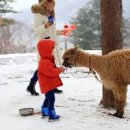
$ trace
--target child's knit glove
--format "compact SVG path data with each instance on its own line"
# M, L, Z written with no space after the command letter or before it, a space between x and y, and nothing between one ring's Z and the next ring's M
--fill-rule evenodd
M59 68L62 74L65 70L65 67L62 66L60 67Z

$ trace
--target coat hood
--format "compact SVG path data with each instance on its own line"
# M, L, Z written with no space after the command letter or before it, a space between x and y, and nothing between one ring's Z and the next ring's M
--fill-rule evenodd
M33 14L34 13L40 13L42 15L49 16L50 15L54 16L54 11L53 11L50 13L47 12L47 11L42 5L38 4L34 4L35 5L32 5L31 9Z
M44 58L51 58L52 57L52 53L55 45L55 42L53 40L47 39L46 39L39 41L39 42L37 46L38 51L41 57Z

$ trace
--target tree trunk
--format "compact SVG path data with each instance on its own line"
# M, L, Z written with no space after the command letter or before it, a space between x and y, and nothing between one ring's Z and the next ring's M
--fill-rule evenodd
M101 18L101 40L102 54L104 55L114 50L123 48L123 44L122 29L122 0L100 0ZM106 90L103 86L103 96L101 102L104 107L115 107L115 103L114 99L113 92L109 90Z

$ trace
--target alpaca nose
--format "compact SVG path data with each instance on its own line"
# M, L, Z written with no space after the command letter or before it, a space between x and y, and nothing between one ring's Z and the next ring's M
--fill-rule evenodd
M67 61L64 60L62 64L63 66L68 67L68 65Z
M64 67L66 63L65 62L64 60L62 64Z

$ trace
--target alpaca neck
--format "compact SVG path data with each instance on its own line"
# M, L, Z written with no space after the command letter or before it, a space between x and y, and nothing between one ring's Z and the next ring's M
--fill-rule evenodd
M83 52L84 51L79 51L77 55L78 55L77 58L77 62L76 60L77 66L86 67L93 69L94 69L94 70L99 72L100 70L98 69L102 67L100 67L101 65L101 59L100 61L101 57L101 56L91 54Z
M90 61L91 55L82 51L79 50L77 53L76 65L79 66L84 67L88 67L89 69L90 65Z
M96 55L92 54L94 55L91 55L91 61L90 59L91 64L91 68L98 72L99 74L102 70L102 64L103 66L102 59L103 59L102 56ZM105 61L104 62L105 64Z

